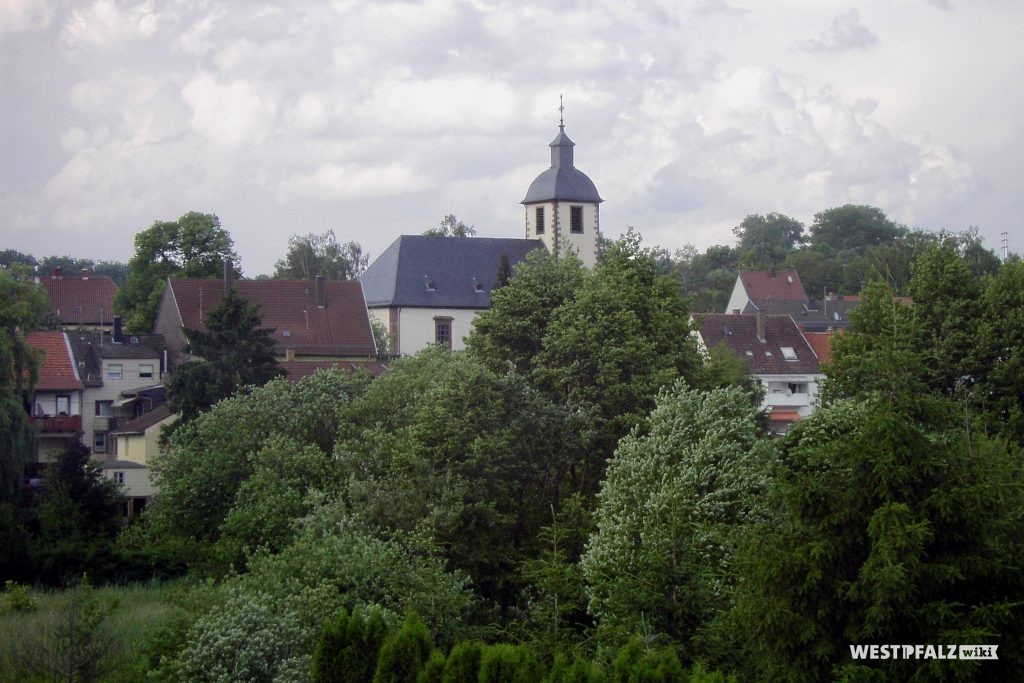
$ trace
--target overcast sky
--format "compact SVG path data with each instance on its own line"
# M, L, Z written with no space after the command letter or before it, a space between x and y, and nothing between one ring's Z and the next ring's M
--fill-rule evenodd
M1007 230L1012 251L1021 251L1024 90L1024 3L1019 0L721 0L552 2L273 2L0 0L0 248L127 261L135 232L190 210L217 213L235 241L246 274L270 272L293 234L331 230L377 255L400 234L421 233L450 212L476 226L481 236L523 236L523 199L531 180L549 165L549 143L557 133L559 93L564 94L566 131L576 143L576 165L593 179L602 195L601 230L613 238L633 224L650 244L670 248L734 242L730 230L748 214L778 211L810 224L815 212L846 203L874 204L910 227L958 230L977 225L991 248Z

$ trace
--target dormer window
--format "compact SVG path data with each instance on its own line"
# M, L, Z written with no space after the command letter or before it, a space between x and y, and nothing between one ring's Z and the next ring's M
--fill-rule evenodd
M474 288L477 293L484 293L484 287L482 283L478 279L474 278Z
M428 276L424 276L425 286L427 291L432 291L430 292L436 291L436 285L432 278Z

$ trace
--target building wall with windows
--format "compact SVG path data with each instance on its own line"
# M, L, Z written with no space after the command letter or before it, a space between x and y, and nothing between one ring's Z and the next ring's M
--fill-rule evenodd
M117 451L114 441L108 433L116 427L118 420L130 419L133 415L132 403L122 397L122 392L135 390L160 383L160 358L142 359L113 359L103 358L102 363L103 386L86 388L83 409L83 443L92 449L95 457L99 459L111 459Z
M597 260L599 229L599 205L595 203L564 201L550 201L538 204L531 204L526 207L526 238L541 240L551 253L564 254L573 250L587 267L592 269L596 264Z
M396 354L414 354L432 344L441 343L445 332L448 336L448 348L455 350L465 349L465 339L470 333L473 321L483 309L440 308L391 307L370 309L371 318L386 328L391 336L391 353Z

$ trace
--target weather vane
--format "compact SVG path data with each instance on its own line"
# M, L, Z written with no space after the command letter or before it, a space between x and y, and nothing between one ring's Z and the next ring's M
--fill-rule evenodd
M559 111L560 113L560 127L564 127L564 119L563 117L564 107L561 93L559 97L560 101Z

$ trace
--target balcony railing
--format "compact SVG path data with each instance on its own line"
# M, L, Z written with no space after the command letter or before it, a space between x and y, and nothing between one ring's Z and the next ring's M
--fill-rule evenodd
M41 434L77 434L82 432L82 419L80 415L72 415L70 416L35 416L30 419L34 423Z

